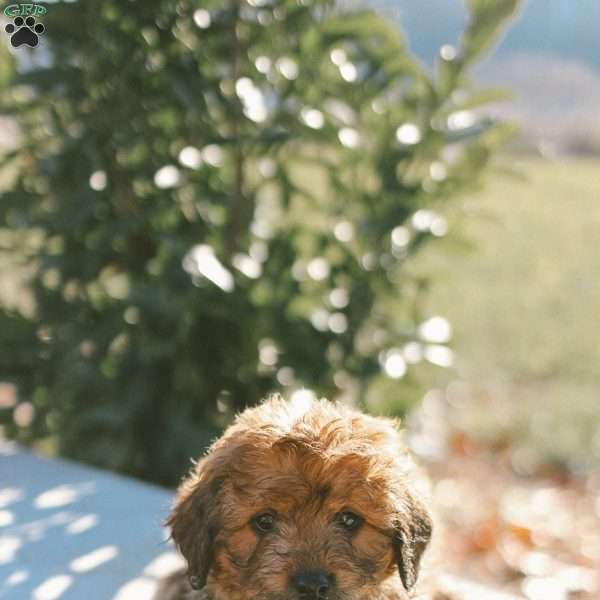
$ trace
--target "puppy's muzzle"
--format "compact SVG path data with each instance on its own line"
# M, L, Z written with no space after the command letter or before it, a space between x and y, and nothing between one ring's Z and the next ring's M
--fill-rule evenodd
M311 570L309 571L302 571L298 573L291 578L291 583L292 587L298 594L299 600L327 600L334 585L334 576L323 571L319 570Z

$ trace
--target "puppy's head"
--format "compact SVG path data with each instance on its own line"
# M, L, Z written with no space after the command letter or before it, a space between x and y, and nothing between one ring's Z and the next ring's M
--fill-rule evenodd
M392 422L370 417L325 401L313 402L300 406L275 397L258 407L244 412L210 450L181 485L175 507L168 520L174 540L189 563L189 574L196 586L205 586L215 599L258 600L366 600L372 597L398 573L404 589L410 590L416 582L420 558L431 536L431 521L415 487L414 467Z

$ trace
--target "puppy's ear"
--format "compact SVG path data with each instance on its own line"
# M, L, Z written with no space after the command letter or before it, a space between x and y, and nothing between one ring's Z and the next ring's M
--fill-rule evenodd
M217 530L220 517L217 512L216 497L224 478L217 476L215 465L216 461L209 455L202 459L195 468L179 487L175 505L165 524L171 528L171 536L188 563L188 575L193 588L198 589L204 587L213 559L213 545Z
M411 590L417 582L421 558L430 540L432 533L432 521L428 511L419 501L411 497L408 501L408 506L402 511L402 515L398 517L393 544L395 557L400 577L404 587L407 591Z

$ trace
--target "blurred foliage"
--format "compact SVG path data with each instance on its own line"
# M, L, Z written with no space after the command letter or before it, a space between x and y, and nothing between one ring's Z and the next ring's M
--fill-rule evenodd
M365 10L343 10L327 0L121 1L54 3L44 18L46 55L30 54L1 92L0 113L19 119L19 148L3 157L2 168L17 172L13 186L2 194L0 213L4 226L13 232L2 252L18 254L31 271L32 309L7 309L0 319L3 354L0 360L1 378L18 389L17 406L2 411L7 434L25 442L54 435L62 454L170 485L234 413L276 388L291 393L303 387L329 397L346 397L385 411L402 411L418 397L419 383L408 365L420 353L443 365L450 351L419 333L421 297L428 281L406 273L405 263L428 242L445 234L444 204L477 183L494 149L505 139L510 129L480 116L476 108L500 96L495 92L472 89L465 69L488 48L515 7L514 0L470 0L471 20L458 48L445 47L432 75L409 55L399 32L380 16Z

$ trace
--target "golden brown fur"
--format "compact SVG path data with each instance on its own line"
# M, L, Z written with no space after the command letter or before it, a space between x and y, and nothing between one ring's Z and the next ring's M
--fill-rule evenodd
M188 583L176 576L166 583L157 600L314 600L404 600L415 595L420 560L431 535L431 520L418 486L420 478L400 438L395 422L366 415L324 400L301 404L287 403L277 396L243 413L212 446L181 486L169 521L173 539L188 562L188 574L202 591L191 592ZM327 576L327 584L311 592L297 582L307 573Z

